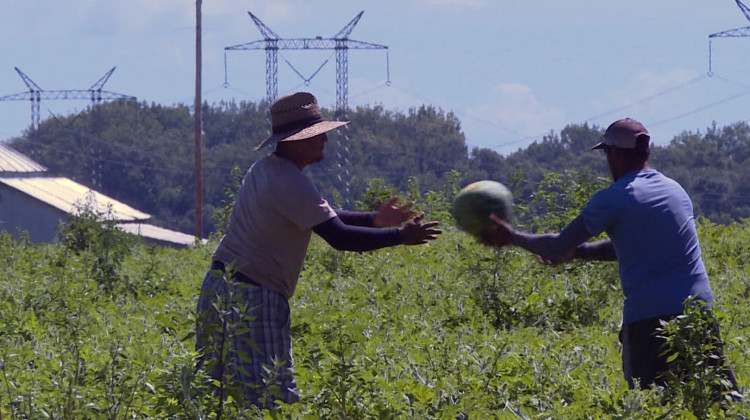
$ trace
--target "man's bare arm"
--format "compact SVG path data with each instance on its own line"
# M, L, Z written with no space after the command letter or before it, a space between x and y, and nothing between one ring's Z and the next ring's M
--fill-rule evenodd
M521 247L545 259L554 260L562 258L569 255L592 236L587 230L583 218L579 216L568 224L559 234L533 234L514 230L511 235L511 243Z
M603 240L592 242L587 242L577 246L574 254L575 258L582 259L612 261L616 261L617 257L612 242L609 239Z

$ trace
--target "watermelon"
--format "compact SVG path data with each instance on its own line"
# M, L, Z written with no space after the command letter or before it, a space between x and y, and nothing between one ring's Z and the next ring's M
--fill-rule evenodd
M493 213L503 220L510 220L512 216L513 197L509 189L501 183L489 180L484 180L469 184L460 191L453 200L453 216L459 228L475 236L479 236L492 223L488 216Z

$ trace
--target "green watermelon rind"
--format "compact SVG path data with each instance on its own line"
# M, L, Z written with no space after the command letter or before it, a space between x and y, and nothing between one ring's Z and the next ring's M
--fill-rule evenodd
M504 220L511 220L513 196L509 189L499 182L486 180L472 183L463 188L456 196L453 203L453 216L458 227L462 230L474 236L479 236L491 223L489 215L493 213Z

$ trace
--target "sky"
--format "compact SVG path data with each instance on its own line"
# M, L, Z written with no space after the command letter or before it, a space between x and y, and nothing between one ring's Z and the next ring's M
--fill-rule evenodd
M750 119L750 38L712 38L709 65L709 35L750 25L734 0L565 0L510 1L506 0L202 0L202 100L212 103L223 101L261 101L266 95L265 52L261 50L225 51L226 47L264 39L248 14L249 10L281 38L331 38L360 13L364 12L348 39L388 46L384 49L351 49L348 53L348 106L382 105L387 110L405 113L424 104L456 114L469 147L482 147L507 155L569 125L586 123L603 128L622 116L636 118L647 126L655 144L666 144L683 131L703 132L715 122L719 127ZM86 90L115 66L103 89L161 105L194 104L196 0L1 0L0 35L4 41L0 56L0 97L29 91L15 67L45 91ZM313 91L322 106L333 110L336 99L336 62L334 50L280 50L278 58L278 95L301 90ZM22 135L31 122L31 108L28 100L0 100L0 142ZM86 100L43 100L40 105L41 119L80 112L91 104Z

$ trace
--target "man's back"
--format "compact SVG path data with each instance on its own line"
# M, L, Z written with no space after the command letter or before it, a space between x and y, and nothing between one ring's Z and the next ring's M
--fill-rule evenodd
M312 231L312 227L334 217L336 213L321 196L314 186L292 162L272 154L255 163L243 180L226 232L214 254L214 259L237 265L235 269L270 289L290 298L294 291Z
M701 259L701 252L695 228L692 204L688 195L679 184L655 170L632 171L620 178L608 188L596 193L582 213L588 230L594 235L606 231L613 243L617 256L622 287L626 298L624 308L624 323L665 315L681 313L684 300L690 296L695 295L710 304L713 299L705 268Z

